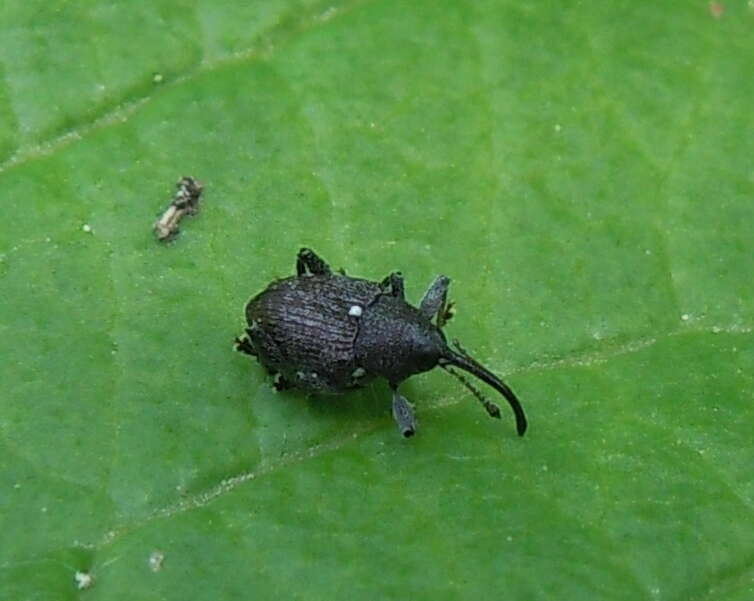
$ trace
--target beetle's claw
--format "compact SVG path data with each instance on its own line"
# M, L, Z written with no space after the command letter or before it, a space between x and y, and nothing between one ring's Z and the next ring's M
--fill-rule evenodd
M441 320L438 314L438 322L441 321L443 326L453 318L456 312L455 309L455 301L449 301L442 311Z
M251 342L247 336L241 337L236 337L234 341L234 347L236 351L252 356L257 356L257 352Z
M275 390L281 391L293 388L295 386L291 382L285 379L281 374L277 374L277 375L273 383Z

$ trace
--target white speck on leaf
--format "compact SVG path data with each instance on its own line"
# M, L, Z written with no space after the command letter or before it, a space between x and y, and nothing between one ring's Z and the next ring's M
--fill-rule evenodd
M681 320L683 321L687 321L690 319L690 315L688 314L685 314L681 315Z
M74 578L76 585L79 590L84 590L89 588L93 585L94 579L92 575L88 573L80 571L77 571L74 576Z
M82 227L82 231L84 231L86 233L92 233L92 227L88 224L83 224Z
M157 572L161 570L164 559L164 553L160 551L155 550L150 554L148 562L150 568L153 572Z

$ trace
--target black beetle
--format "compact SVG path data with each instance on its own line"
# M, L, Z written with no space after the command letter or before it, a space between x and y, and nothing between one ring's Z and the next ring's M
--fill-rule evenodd
M449 347L442 329L451 315L447 297L449 278L439 275L425 294L418 309L405 301L403 278L400 272L393 272L380 283L332 272L327 263L309 249L303 247L297 255L297 275L275 281L248 302L245 312L248 325L243 336L236 339L236 349L254 357L272 374L277 374L275 385L277 389L297 388L310 392L338 393L360 387L376 376L386 378L393 392L392 405L393 415L402 434L407 437L416 433L416 421L410 404L398 391L398 386L410 376L432 369L438 365L457 377L482 403L490 416L500 418L500 408L485 398L464 376L452 370L454 366L472 374L500 392L510 404L515 415L518 435L523 435L527 427L525 415L517 398L507 385L467 354L457 341L453 340L454 350Z

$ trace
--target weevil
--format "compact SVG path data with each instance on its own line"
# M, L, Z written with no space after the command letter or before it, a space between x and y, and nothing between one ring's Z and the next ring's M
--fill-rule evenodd
M518 435L523 435L527 427L526 417L518 398L503 381L470 356L455 339L449 347L443 329L452 314L447 298L450 279L442 274L433 281L417 308L405 301L403 274L394 271L380 282L346 276L345 272L333 272L328 264L310 249L302 248L297 255L296 275L274 281L263 291L250 299L245 308L246 325L245 334L235 340L236 349L257 359L276 378L274 386L279 390L293 388L312 393L340 393L363 386L374 378L385 378L392 392L392 413L402 435L408 438L416 432L417 423L411 404L399 392L399 385L411 376L440 366L460 380L482 404L491 417L500 418L500 409L453 368L460 368L496 389L509 403L514 413Z

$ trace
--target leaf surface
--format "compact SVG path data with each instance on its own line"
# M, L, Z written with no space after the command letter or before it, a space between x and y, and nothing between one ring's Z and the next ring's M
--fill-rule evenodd
M353 2L154 2L137 6L102 1L79 6L10 0L0 7L0 297L0 454L0 597L10 599L330 599L425 598L742 600L752 598L754 550L751 422L754 417L754 304L751 281L754 222L751 118L754 14L742 3L721 8L689 3ZM417 406L420 434L404 442L392 422L388 389L380 384L343 397L314 399L273 391L262 368L230 350L247 299L275 278L290 275L298 247L311 246L337 268L374 280L401 269L414 304L437 273L449 275L458 313L446 330L515 389L528 412L530 431L516 438L511 414L490 421L470 394L442 372L415 377L401 389ZM158 245L150 229L182 175L193 175L206 184L201 214L184 221L174 243ZM94 576L90 590L77 592L75 572Z

